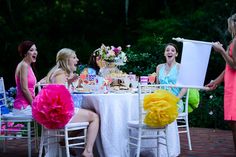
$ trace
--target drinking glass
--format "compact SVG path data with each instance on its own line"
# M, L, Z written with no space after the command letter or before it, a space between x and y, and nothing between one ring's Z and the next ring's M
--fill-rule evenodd
M86 78L86 74L80 74L80 78L83 82Z
M138 86L138 84L139 82L135 80L131 81L132 88L136 89Z
M75 88L77 88L79 84L79 80L77 78L76 80L72 82L72 86Z
M148 78L149 83L153 84L155 82L156 76L154 75L149 75Z
M129 88L129 86L131 82L129 77L125 77L124 80L124 82L125 86Z
M111 88L110 87L111 84L113 80L112 77L108 76L105 78L106 88L107 92L109 93Z

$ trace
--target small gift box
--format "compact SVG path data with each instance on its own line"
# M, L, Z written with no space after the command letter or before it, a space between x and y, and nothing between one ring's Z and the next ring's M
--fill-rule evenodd
M88 80L90 81L94 81L96 76L97 75L91 74L88 75Z

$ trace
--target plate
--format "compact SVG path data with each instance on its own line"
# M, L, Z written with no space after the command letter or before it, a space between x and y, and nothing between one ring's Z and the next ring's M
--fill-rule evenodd
M73 94L92 94L94 92L84 91L74 91Z

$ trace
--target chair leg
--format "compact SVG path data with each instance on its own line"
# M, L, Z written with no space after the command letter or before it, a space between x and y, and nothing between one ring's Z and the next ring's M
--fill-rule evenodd
M34 130L35 140L34 145L35 143L35 152L38 153L39 151L38 147L39 149L39 140L38 129L38 125L34 120L33 124L34 122Z
M6 136L5 138L4 136L3 141L3 152L6 152L7 142ZM4 134L5 136L5 131L4 130Z
M7 148L7 143L8 137L4 137L3 140L3 152L6 152ZM8 136L9 132L8 134L8 131L4 131L4 135ZM5 122L6 128L7 130L8 128L8 122Z
M188 140L189 150L192 150L191 141L190 132L189 127L188 118L185 119L186 125L187 136Z
M164 132L165 136L166 143L167 157L171 156L170 155L169 148L169 146L167 138L167 127Z
M42 126L41 135L40 142L39 155L38 157L42 157L43 150L44 142L44 131Z
M28 138L28 157L31 157L31 122L27 122L27 126Z
M65 127L65 141L66 153L66 157L70 157L69 144L68 140L69 134L68 136L68 131Z
M127 155L130 156L130 152L131 148L130 143L130 138L131 132L129 128L128 131L128 144L127 149L128 147L127 151Z
M137 147L136 156L139 157L140 156L141 146L141 142L142 130L140 131L139 129L138 133L138 138ZM140 129L142 128L138 128Z

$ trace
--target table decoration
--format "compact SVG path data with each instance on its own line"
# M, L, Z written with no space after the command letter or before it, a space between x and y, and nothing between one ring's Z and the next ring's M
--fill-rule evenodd
M118 47L110 46L106 46L103 44L102 43L101 47L96 50L95 49L95 53L98 53L98 57L99 56L105 61L109 63L109 62L111 63L115 63L115 65L123 65L127 62L127 58L125 53L123 52L121 47L120 46Z
M63 128L69 121L73 115L74 113L74 105L71 94L70 93L66 88L64 85L51 84L46 86L38 93L38 94L33 101L32 108L32 113L35 120L40 124L44 126L49 129L54 129Z
M105 66L101 68L99 72L100 76L105 77L111 73L120 73L119 66L125 65L125 64L127 61L127 57L125 53L126 52L123 52L121 47L120 46L116 47L112 46L105 46L103 43L100 48L96 49L95 52L101 59L101 60L105 61Z
M148 76L140 76L140 83L143 85L147 85L148 83Z
M188 112L191 113L194 109L198 108L200 100L200 96L199 91L198 89L190 89L189 92L189 97Z
M9 135L18 135L17 132L18 134L20 130L21 130L25 127L24 124L17 123L11 122L3 122L1 126L0 126L2 130L7 129L8 129L7 135L8 134ZM0 135L4 135L5 134L3 130L2 132L1 130Z
M166 90L160 89L158 90L157 90L153 93L146 95L144 98L143 108L147 111L147 114L144 120L144 123L149 126L152 127L162 127L173 122L177 117L178 115L178 108L177 104L179 100L180 99L168 91Z

